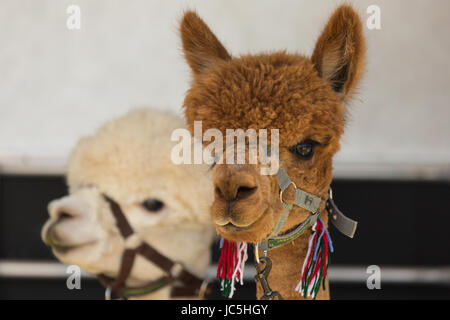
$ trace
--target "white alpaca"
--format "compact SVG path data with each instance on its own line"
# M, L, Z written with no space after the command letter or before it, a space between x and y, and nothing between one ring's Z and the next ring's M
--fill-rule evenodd
M170 113L153 110L136 110L103 126L94 136L82 139L74 149L68 164L67 181L69 188L69 195L51 202L48 207L50 218L42 228L42 238L52 249L56 257L65 264L75 264L90 273L116 277L121 264L121 255L125 248L125 243L116 225L116 221L103 194L113 198L120 206L138 237L172 260L182 263L188 271L201 278L205 278L210 260L210 246L214 233L209 214L209 207L213 199L212 186L207 165L174 165L170 158L172 147L177 143L170 140L173 129L184 127L184 121ZM138 254L126 285L132 287L141 286L164 275L162 270ZM170 299L170 286L141 297L147 299Z

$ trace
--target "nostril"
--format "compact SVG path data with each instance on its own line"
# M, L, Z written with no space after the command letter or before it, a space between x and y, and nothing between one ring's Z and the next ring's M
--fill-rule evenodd
M246 198L250 196L256 192L257 188L258 187L249 187L241 186L240 188L239 186L237 193L236 200L241 200Z
M74 218L74 215L71 214L64 211L61 211L57 213L58 218L57 216L57 221L59 222L63 220L70 219Z
M220 198L224 198L223 194L219 187L216 187L215 190L216 195Z

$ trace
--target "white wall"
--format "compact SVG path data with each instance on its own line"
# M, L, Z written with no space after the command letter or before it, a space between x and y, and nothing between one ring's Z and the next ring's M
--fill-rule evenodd
M184 8L196 8L232 54L284 49L310 54L321 29L333 9L341 1L293 0L222 0L185 1L127 0L118 1L104 0L1 0L0 8L0 172L40 172L55 173L62 172L68 153L80 136L92 133L101 123L134 107L152 106L180 111L184 93L188 86L189 70L182 58L177 31L178 21ZM340 154L336 157L336 175L350 177L405 177L450 178L450 105L449 20L450 2L445 0L422 1L418 0L352 1L366 20L366 7L374 3L381 7L382 29L372 31L366 29L368 48L367 72L358 94L351 106L352 115ZM66 9L72 3L81 7L81 30L69 31L66 27Z

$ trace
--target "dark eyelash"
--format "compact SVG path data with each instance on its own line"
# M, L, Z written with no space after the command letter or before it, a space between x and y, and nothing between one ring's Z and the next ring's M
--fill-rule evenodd
M319 146L323 145L319 142L311 139L308 139L303 142L308 142L314 145L315 146Z
M319 142L311 139L306 139L290 147L289 150L290 150L294 148L298 145L302 143L310 143L314 146L321 146L323 145Z

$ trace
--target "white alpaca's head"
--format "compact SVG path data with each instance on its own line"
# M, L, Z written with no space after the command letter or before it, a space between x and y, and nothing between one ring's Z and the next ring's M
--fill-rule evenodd
M50 218L42 228L42 239L51 246L56 257L64 263L77 265L90 273L116 276L120 267L121 257L125 244L108 203L104 198L104 194L113 199L119 204L132 227L141 240L145 241L170 259L183 263L188 270L201 277L205 277L210 258L210 245L214 232L209 216L209 208L213 199L211 179L206 165L174 165L170 157L172 148L176 143L171 141L172 130L184 127L184 122L179 118L169 113L155 110L136 110L119 119L107 123L92 137L83 138L73 151L69 161L67 179L69 190L69 195L51 202L48 207ZM138 255L127 285L137 285L156 279L164 274L162 270Z

